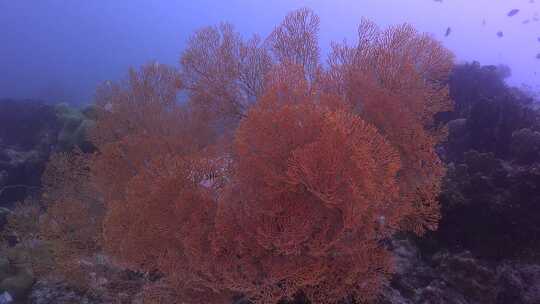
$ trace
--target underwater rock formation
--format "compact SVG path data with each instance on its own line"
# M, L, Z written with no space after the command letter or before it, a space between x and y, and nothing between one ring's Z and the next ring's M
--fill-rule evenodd
M27 196L38 192L42 173L49 156L53 152L70 150L75 146L79 146L84 150L91 150L85 139L85 131L92 123L92 113L91 108L81 111L64 104L53 105L37 100L19 100L1 99L0 104L0 206L11 207L15 202L24 200Z
M532 304L540 302L540 265L523 261L507 260L500 262L486 261L478 258L468 251L462 251L454 253L443 250L429 257L424 257L421 251L410 240L402 239L400 240L393 240L391 246L396 259L397 272L391 284L387 286L378 304L387 304L439 303L458 304L492 304L515 303Z
M0 100L0 202L0 206L6 206L18 200L24 199L39 183L44 166L53 145L57 127L56 122L56 117L53 107L42 102L29 100L18 101L12 100Z
M540 165L539 153L540 145L539 121L540 115L533 107L533 98L522 92L506 85L504 81L506 74L503 69L492 66L481 66L477 63L456 66L451 81L450 92L456 104L455 110L450 116L448 140L441 151L448 165L448 170L441 196L442 218L439 229L427 239L439 243L428 245L436 249L443 247L454 250L469 250L483 257L500 259L534 254L540 243Z

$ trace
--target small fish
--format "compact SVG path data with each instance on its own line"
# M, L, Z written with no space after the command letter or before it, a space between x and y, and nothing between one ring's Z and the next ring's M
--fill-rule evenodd
M502 31L498 31L500 32L497 32L497 36L500 38L502 38L504 35Z
M540 37L537 38L538 42L540 42Z
M448 27L445 33L445 37L448 37L451 33L451 27Z
M443 0L433 0L436 2L443 2Z
M536 59L540 59L540 53L539 52L536 56Z
M484 18L482 21L482 25L485 26L486 25L486 21Z
M514 16L519 13L520 10L518 9L512 9L512 10L508 12L507 16L511 17Z
M522 21L522 24L526 24L530 23L530 19L525 19L527 20Z
M529 0L529 3L535 3L535 0Z

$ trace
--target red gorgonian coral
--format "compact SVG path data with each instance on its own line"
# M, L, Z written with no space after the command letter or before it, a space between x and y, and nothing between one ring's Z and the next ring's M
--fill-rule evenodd
M348 297L368 301L376 296L392 271L389 254L380 243L397 231L413 231L421 235L426 229L435 229L439 215L437 197L444 169L435 151L435 145L443 138L444 128L435 124L434 115L451 107L446 81L452 64L452 55L432 38L417 33L409 26L393 27L383 32L367 21L361 24L359 46L335 45L326 70L319 62L317 38L319 19L312 11L304 9L290 14L262 44L257 37L245 43L229 25L197 31L182 56L180 72L157 64L145 66L140 72L132 71L127 83L104 86L98 93L98 119L91 138L98 151L83 163L88 166L89 178L103 207L101 236L94 238L118 264L130 269L162 275L162 279L147 286L145 293L147 302L228 303L234 295L243 295L255 303L275 303L302 293L314 303L333 303ZM175 99L182 88L186 90L190 102L182 105ZM62 216L59 209L50 216Z

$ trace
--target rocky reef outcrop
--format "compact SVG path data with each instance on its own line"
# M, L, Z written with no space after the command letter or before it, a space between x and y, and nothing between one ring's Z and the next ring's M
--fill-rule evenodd
M85 132L92 123L92 113L91 108L80 110L64 104L50 104L36 100L18 100L2 99L0 103L0 207L12 207L15 202L24 200L28 196L38 192L42 173L51 152L70 150L75 146L79 146L84 150L92 149L85 139Z
M472 63L456 67L451 80L451 94L456 104L456 108L449 122L449 137L442 150L442 155L447 164L448 169L441 198L442 218L438 231L428 236L426 244L436 250L443 248L451 250L469 250L480 257L492 259L520 258L537 255L540 243L540 114L532 97L516 89L506 85L498 68Z
M531 304L540 303L540 264L524 260L508 260L501 262L480 259L469 251L453 252L443 250L429 256L425 256L414 243L406 239L392 241L392 249L395 256L396 269L397 271L392 281L385 289L378 304L411 304L415 303L428 304L434 303L457 304L503 304L512 303Z

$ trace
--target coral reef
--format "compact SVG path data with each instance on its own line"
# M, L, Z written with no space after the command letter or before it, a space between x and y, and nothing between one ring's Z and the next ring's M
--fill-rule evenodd
M200 30L193 36L181 58L182 71L155 63L131 71L125 83L106 83L98 89L96 105L80 111L61 104L53 106L38 102L0 101L0 122L16 131L0 128L0 203L11 208L0 208L0 227L4 241L0 256L0 303L173 303L184 301L207 303L357 303L368 301L381 304L444 303L467 304L540 303L540 115L532 96L505 84L508 69L471 63L452 67L451 55L437 43L406 25L383 30L364 20L359 31L362 45L335 45L326 71L319 63L320 57L316 39L320 19L307 9L289 14L264 43L256 37L246 42L228 25ZM183 105L176 103L179 90L185 90L190 102Z
M539 140L539 123L540 113L534 109L532 97L506 85L497 68L472 63L456 67L453 73L450 92L456 102L456 111L452 113L453 119L449 124L449 133L448 140L441 149L443 157L449 165L441 196L442 216L439 229L429 239L439 243L428 245L436 248L445 247L454 250L469 250L482 257L499 259L532 255L537 255L540 243L540 174L540 158L538 158Z

